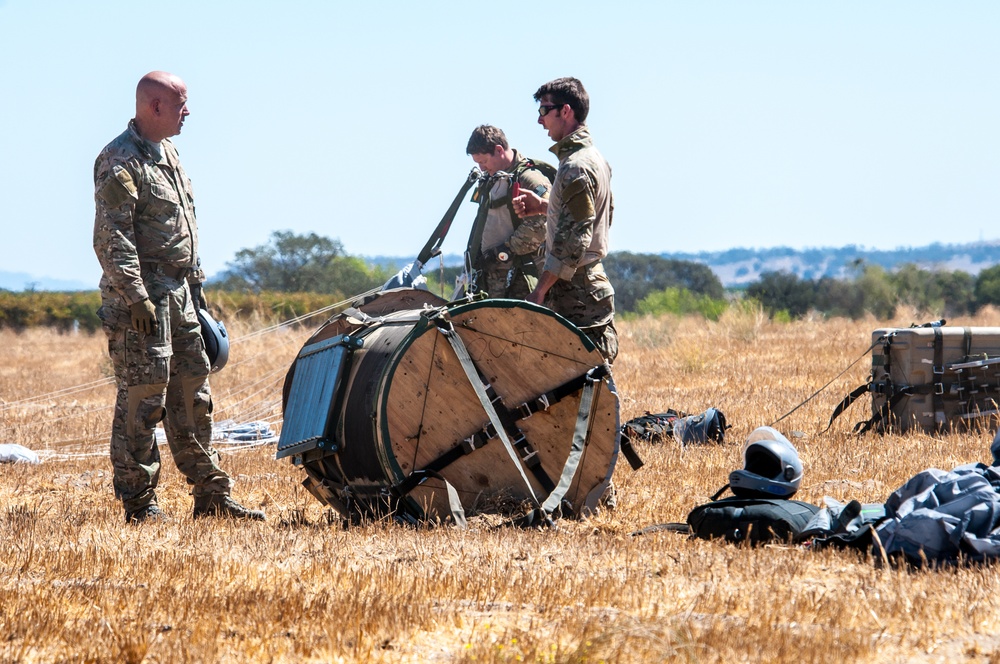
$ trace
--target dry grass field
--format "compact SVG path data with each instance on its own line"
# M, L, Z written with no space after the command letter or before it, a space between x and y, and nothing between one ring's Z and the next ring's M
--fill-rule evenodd
M224 467L237 479L234 497L269 514L264 524L191 519L191 497L165 450L159 503L173 517L169 523L128 526L113 496L107 448L113 396L103 335L60 335L50 331L0 332L0 442L19 443L40 452L43 464L0 465L0 662L741 662L1000 662L1000 568L991 565L933 571L882 567L855 553L778 545L749 549L661 532L634 537L631 532L652 524L684 520L690 509L706 500L740 464L740 446L752 428L773 422L843 370L867 348L873 328L917 322L912 313L890 321L809 320L775 325L754 312L730 313L717 323L671 317L621 322L622 350L615 367L623 421L645 411L722 409L731 425L727 445L681 448L674 444L639 447L647 465L635 473L622 461L616 473L618 507L586 521L560 521L556 530L517 530L479 516L463 531L448 527L417 529L382 523L345 528L300 486L301 470L274 458L274 446L222 446ZM868 401L859 402L827 434L820 434L835 403L868 375L867 357L778 426L797 446L806 469L800 499L821 504L824 496L878 503L919 470L989 460L990 434L852 437L849 427L866 413ZM229 366L213 379L218 419L280 421L279 390L285 370L313 326L254 335L238 328ZM998 312L953 324L1000 325Z

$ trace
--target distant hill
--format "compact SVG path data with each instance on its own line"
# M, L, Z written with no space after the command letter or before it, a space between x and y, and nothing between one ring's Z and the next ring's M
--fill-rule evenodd
M924 247L887 250L869 249L854 244L839 248L818 248L796 249L785 247L762 249L739 248L716 252L683 253L679 252L658 254L664 258L697 262L709 266L727 288L741 287L758 280L763 272L783 271L795 274L804 279L817 279L823 277L844 278L852 276L854 268L862 263L878 265L890 271L903 264L913 263L922 268L964 272L975 275L981 270L1000 262L1000 240L959 245L935 243ZM382 256L364 258L368 262L398 269L414 259ZM445 266L461 266L462 256L452 254L444 257ZM436 257L430 262L433 267L438 264Z
M890 271L905 263L913 263L922 268L965 272L973 275L1000 262L1000 241L994 241L955 245L938 243L916 248L909 247L890 250L868 249L854 244L839 248L817 248L795 249L784 247L761 249L739 248L716 252L683 253L679 252L658 254L665 258L697 262L709 266L727 288L739 288L758 280L763 272L785 271L806 279L816 279L825 276L837 278L850 277L859 264L876 264ZM96 284L34 276L26 273L0 271L0 289L19 291L27 289L46 290L89 290L97 288ZM368 263L398 269L412 261L414 256L398 257L381 256L361 257ZM443 257L447 267L462 266L462 255L449 254ZM433 258L425 270L437 268L438 258ZM213 275L212 281L220 275Z
M63 291L95 290L98 283L88 283L76 280L58 279L47 277L40 277L21 272L10 272L0 271L0 289L14 291L30 290Z
M763 272L783 271L795 274L804 279L817 279L825 276L837 278L849 277L860 263L878 265L890 271L906 263L912 263L922 268L965 272L973 275L1000 262L1000 240L959 245L935 243L924 247L888 250L868 249L854 245L837 248L810 248L799 250L784 247L765 249L734 249L718 252L682 253L660 254L664 257L702 263L709 266L726 287L741 287L758 280Z

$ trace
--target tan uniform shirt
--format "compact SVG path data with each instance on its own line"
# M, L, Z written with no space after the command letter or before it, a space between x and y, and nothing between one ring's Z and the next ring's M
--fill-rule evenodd
M613 215L613 200L611 190L611 167L593 144L588 127L584 124L550 149L559 157L559 166L549 198L546 228L547 251L544 269L564 280L572 279L578 268L594 263L608 254L609 233Z
M192 186L179 161L177 150L169 139L153 145L140 136L132 120L128 128L101 151L95 163L94 172L96 212L94 230L94 248L104 272L101 282L102 290L114 290L129 306L148 297L140 272L140 263L157 263L177 269L189 268L188 281L193 284L204 282L204 274L199 267L197 227Z

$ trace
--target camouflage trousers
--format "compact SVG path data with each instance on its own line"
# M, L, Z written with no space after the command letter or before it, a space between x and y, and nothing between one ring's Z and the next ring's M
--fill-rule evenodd
M614 290L600 261L579 268L570 281L561 280L551 287L546 296L545 305L575 325L589 338L593 341L602 355L610 365L618 355L618 338L614 323Z
M117 294L103 291L99 315L102 319L117 383L117 394L110 447L115 495L122 501L126 512L132 512L157 503L155 491L160 475L160 455L152 429L162 420L171 454L177 467L193 488L193 496L230 493L232 479L219 467L219 454L211 445L212 424L208 361L194 307L186 283L158 274L142 275L151 301L155 305L158 329L153 335L145 335L132 329L129 310Z

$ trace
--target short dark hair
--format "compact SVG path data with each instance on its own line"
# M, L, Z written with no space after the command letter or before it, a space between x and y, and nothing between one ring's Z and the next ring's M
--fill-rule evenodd
M467 155L488 153L492 154L495 150L495 146L500 146L505 150L509 149L509 144L503 131L496 127L489 125L481 125L474 130L467 145Z
M542 97L547 95L554 104L564 105L568 104L573 109L576 120L581 124L585 122L589 112L589 96L580 80L572 77L562 77L543 84L534 94L535 101L540 101Z

